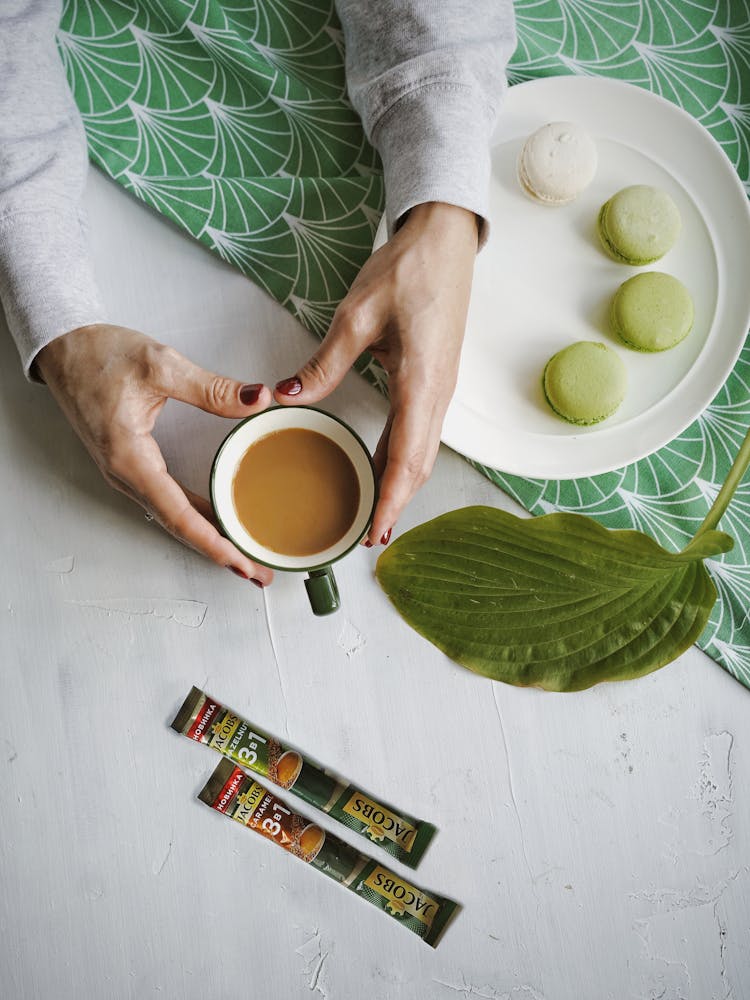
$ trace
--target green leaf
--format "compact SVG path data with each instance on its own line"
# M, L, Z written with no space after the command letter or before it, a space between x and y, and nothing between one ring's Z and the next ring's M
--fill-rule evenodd
M382 553L377 564L377 580L407 623L458 663L495 680L556 691L578 691L600 682L635 678L655 670L676 658L699 637L718 595L702 560L732 548L730 536L707 528L680 553L670 553L648 536L636 531L613 531L582 515L558 513L527 519L491 507L471 507L450 512L407 532Z

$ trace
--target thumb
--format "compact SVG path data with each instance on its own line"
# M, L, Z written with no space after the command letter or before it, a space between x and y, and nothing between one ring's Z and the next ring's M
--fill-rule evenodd
M175 351L170 350L159 374L160 389L167 396L192 405L210 413L229 418L242 418L264 409L272 402L270 390L261 383L246 383L210 372L191 362Z
M366 346L358 332L349 314L340 307L335 314L329 331L316 352L296 374L277 383L274 392L275 401L284 404L302 404L318 402L337 387Z

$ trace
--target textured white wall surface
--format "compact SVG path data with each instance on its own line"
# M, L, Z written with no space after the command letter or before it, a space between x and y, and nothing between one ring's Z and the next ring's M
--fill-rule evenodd
M339 566L344 608L326 620L311 617L300 578L285 576L264 593L180 547L126 500L110 492L44 389L23 382L5 329L0 338L3 570L0 576L0 872L0 993L4 1000L215 997L443 1000L460 997L499 1000L740 1000L750 996L750 808L744 783L750 778L749 693L696 649L648 678L568 696L504 687L460 669L404 625L373 580L376 551L357 550ZM376 910L285 853L206 808L195 798L219 757L173 733L167 725L192 683L372 791L440 828L413 880L465 906L435 952ZM291 373L313 348L312 338L261 292L97 175L87 192L97 264L112 320L143 329L207 366L241 378L271 383ZM174 474L205 495L210 458L227 428L221 420L170 402L158 426L158 437ZM443 448L432 478L406 512L397 532L458 506L482 502L511 509L513 504L456 455ZM326 404L375 444L387 409L384 400L353 373Z

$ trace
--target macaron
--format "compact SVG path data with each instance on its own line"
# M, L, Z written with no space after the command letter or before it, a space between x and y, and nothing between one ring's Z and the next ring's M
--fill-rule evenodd
M629 346L639 351L650 352L663 351L673 347L684 339L692 328L694 316L693 301L687 289L679 280L668 274L652 271L638 274L624 282L617 291L611 305L610 318L613 331Z
M543 390L548 403L557 414L568 422L579 425L591 425L601 422L614 413L624 399L627 381L625 365L617 353L601 342L579 341L554 354L547 363L543 373Z
M596 171L598 159L596 146L590 135L579 125L569 122L551 122L536 130L525 142L519 155L517 167L518 179L523 190L536 201L549 206L560 206L571 202L591 183Z
M601 207L598 220L598 229L602 245L614 259L630 265L639 266L651 263L659 259L670 250L676 241L681 228L680 214L672 198L662 190L648 185L634 185L620 190Z

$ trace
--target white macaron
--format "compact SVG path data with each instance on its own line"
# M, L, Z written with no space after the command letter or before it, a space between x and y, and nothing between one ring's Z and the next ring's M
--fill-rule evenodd
M524 143L518 159L518 176L521 187L529 196L545 205L558 206L573 202L591 182L596 172L598 158L596 146L590 135L579 125L569 122L552 122L536 130Z

